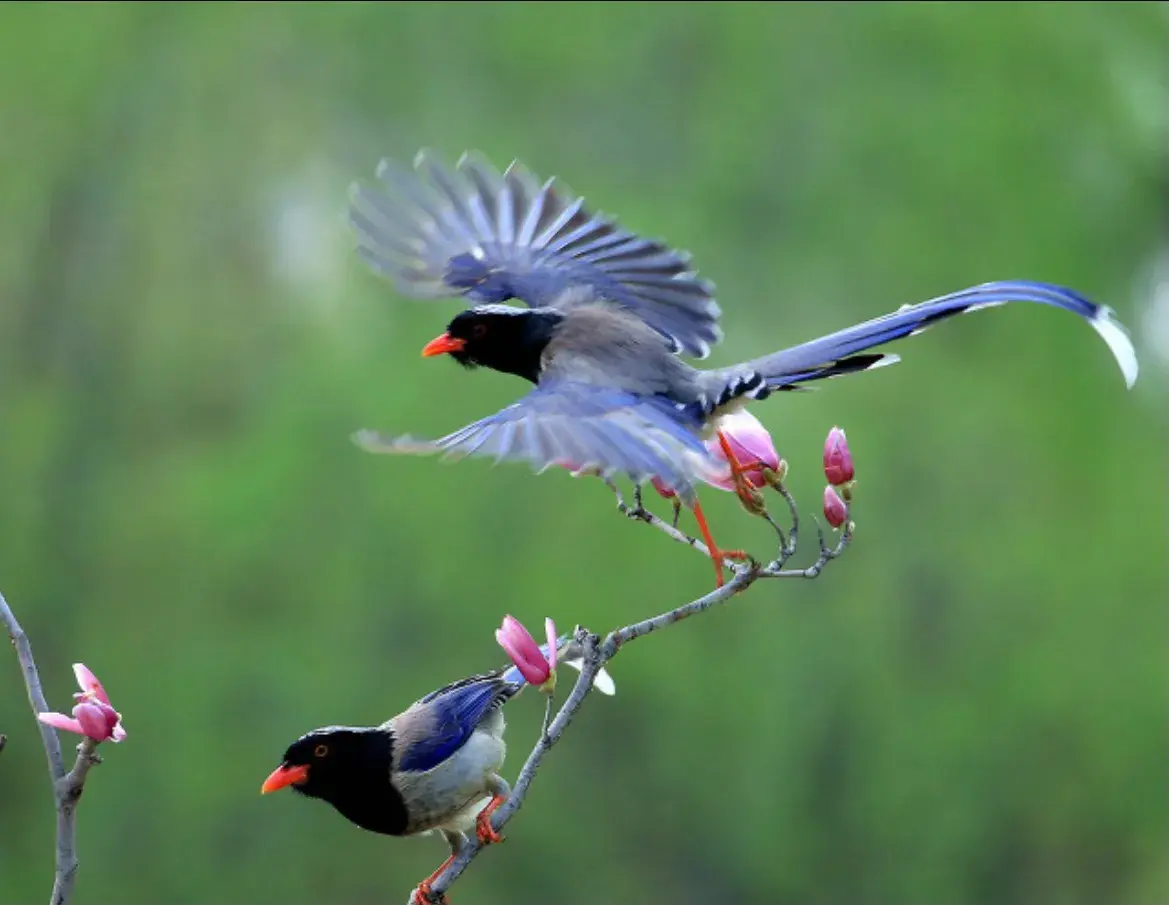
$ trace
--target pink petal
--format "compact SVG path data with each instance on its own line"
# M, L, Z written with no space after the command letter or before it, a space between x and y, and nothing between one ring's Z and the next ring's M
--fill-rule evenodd
M60 713L53 712L49 713L38 713L37 717L39 721L60 730L72 732L82 735L86 734L78 720Z
M542 684L548 677L547 662L527 629L513 617L507 614L500 629L496 630L496 640L509 656L527 681L533 684Z
M550 672L555 670L557 662L557 635L555 623L552 618L548 617L545 621L546 634L548 646L547 664Z
M735 486L728 470L724 475L705 474L701 475L702 480L709 485L721 490L730 491L735 491Z
M111 703L102 685L94 673L81 663L74 663L73 668L78 685L84 692L92 694L99 700L108 705Z
M99 703L79 703L73 710L73 714L82 728L84 734L95 741L103 741L111 737L110 728Z
M730 428L724 430L737 457L746 461L759 460L772 469L778 468L779 458L772 439L766 428L754 415L744 410L723 419L723 423L730 422Z
M658 477L653 477L651 483L654 489L665 499L671 499L676 496L675 492L661 481Z
M116 743L121 742L128 735L119 721L111 730L111 740Z
M748 465L759 462L774 470L779 468L779 457L771 437L760 421L747 411L743 410L720 418L716 428L725 436L732 453L741 464ZM726 455L717 433L707 441L706 445L714 458L721 462L726 462ZM759 489L766 484L760 467L748 467L744 472L749 483ZM721 489L734 490L734 485L728 476L703 477L706 482Z
M96 702L95 706L99 707L105 720L110 737L112 737L115 727L120 723L121 715L109 705L101 702Z

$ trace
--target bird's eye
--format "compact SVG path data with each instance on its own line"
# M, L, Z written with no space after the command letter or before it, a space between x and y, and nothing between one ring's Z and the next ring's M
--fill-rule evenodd
M488 329L487 325L480 323L473 326L473 334L474 338L479 339L483 338L486 334Z
M322 758L327 755L329 750L328 745L324 744L318 744L314 750L314 755L318 758Z

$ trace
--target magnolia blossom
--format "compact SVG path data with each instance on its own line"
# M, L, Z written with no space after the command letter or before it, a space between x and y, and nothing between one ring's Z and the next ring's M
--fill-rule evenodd
M547 657L542 651L526 628L514 617L506 615L500 629L495 632L496 640L505 651L528 683L537 686L544 686L550 679L554 679L557 660L557 637L555 623L550 617L545 620L547 643Z
M830 484L836 486L845 484L853 479L855 472L845 433L841 428L833 426L826 439L823 462L825 475Z
M826 486L824 492L823 505L825 518L833 528L841 528L848 516L847 507L835 489L831 486Z
M717 470L700 476L704 482L723 490L732 491L736 489L726 452L719 437L719 432L725 437L731 452L742 469L743 476L749 486L759 489L767 485L764 469L780 472L782 463L770 434L757 418L745 410L719 417L715 433L705 443L708 452L717 464ZM671 500L675 495L673 490L656 477L651 480L652 485L661 496Z
M97 742L108 740L119 742L127 735L121 723L121 716L112 706L108 696L99 680L84 664L77 663L72 666L81 691L73 695L77 702L72 711L72 717L54 712L37 714L40 721L55 728L87 736Z

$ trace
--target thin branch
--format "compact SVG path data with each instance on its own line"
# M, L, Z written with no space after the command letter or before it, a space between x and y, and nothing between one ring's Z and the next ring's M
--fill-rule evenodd
M85 737L77 747L77 759L71 771L55 783L54 789L57 802L57 855L55 876L50 905L66 905L71 899L79 864L76 853L76 808L82 794L86 777L92 766L101 762L101 757L95 753L96 742Z
M12 644L15 649L22 672L30 705L34 714L49 712L49 708L44 696L30 643L15 616L0 592L0 618L5 624ZM55 729L38 721L43 746L47 756L51 780L55 785L65 774L61 747Z
M76 808L83 791L86 776L93 765L101 761L95 751L97 742L85 737L77 748L77 758L70 772L65 772L62 750L56 731L51 727L37 720L49 767L57 814L56 854L54 882L49 905L67 905L71 898L78 868L76 852ZM2 594L0 594L0 619L5 625L21 666L31 708L34 715L50 711L44 696L30 643Z

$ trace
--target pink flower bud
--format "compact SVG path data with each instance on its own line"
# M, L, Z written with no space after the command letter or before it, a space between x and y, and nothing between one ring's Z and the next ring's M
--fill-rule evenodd
M841 528L848 516L847 506L832 486L825 486L823 504L825 518L833 528Z
M552 668L527 629L511 615L506 615L500 629L495 630L496 640L505 651L528 683L538 686L547 681L551 673ZM555 635L551 635L551 639L554 651Z
M77 702L70 717L60 713L41 713L37 715L38 720L55 728L84 735L98 742L109 740L119 742L126 737L126 732L121 723L121 716L111 705L107 694L97 677L83 664L74 664L74 674L82 691L73 695Z
M705 476L704 480L713 486L730 491L736 490L731 477L729 463L718 434L723 434L737 462L744 467L744 476L750 486L759 489L768 484L762 469L779 470L780 459L770 434L757 418L744 409L734 413L722 416L716 425L717 433L706 441L707 449L718 462L726 464L726 469L719 475Z
M652 487L657 491L659 495L666 499L673 499L676 495L674 491L666 485L658 477L653 477L651 480Z
M837 486L851 481L854 476L854 468L845 433L841 428L833 426L826 439L823 458L825 476L831 485Z

